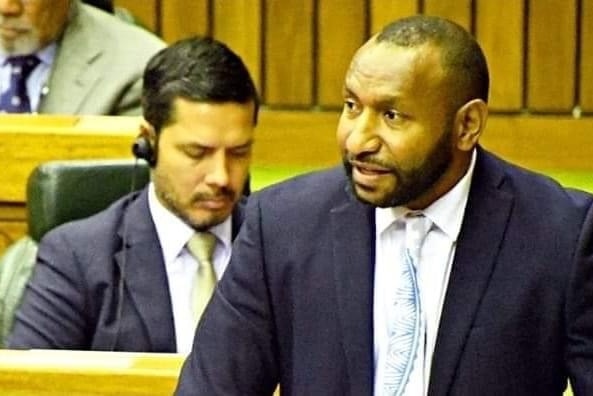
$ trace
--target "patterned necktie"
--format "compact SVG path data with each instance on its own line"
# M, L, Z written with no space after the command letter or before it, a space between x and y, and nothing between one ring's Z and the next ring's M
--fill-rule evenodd
M430 220L420 213L412 213L405 218L405 246L404 259L400 260L398 272L400 282L395 294L393 309L393 315L390 319L389 328L389 340L384 379L384 395L402 395L406 387L417 354L418 348L424 337L424 332L417 278L417 269L420 257L420 248L432 224Z
M192 297L194 320L196 324L199 320L214 290L216 283L216 276L213 267L212 260L212 256L216 243L216 238L212 233L206 232L198 232L187 242L187 247L190 252L199 262L198 269L196 276L196 280L192 290Z
M40 61L38 57L34 55L28 55L26 56L18 56L7 58L6 62L11 65L10 83L8 89L1 94L0 99L0 109L2 112L15 113L31 113L31 108L29 98L27 93L26 82L30 74Z

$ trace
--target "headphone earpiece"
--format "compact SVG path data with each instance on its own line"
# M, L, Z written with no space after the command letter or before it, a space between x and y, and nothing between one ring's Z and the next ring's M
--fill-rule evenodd
M148 138L144 136L139 136L134 142L132 146L132 152L136 158L146 160L150 167L154 167L156 163L156 157L155 152Z

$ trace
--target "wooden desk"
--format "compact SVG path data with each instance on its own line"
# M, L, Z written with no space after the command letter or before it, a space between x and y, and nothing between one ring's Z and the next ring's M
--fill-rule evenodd
M46 350L29 350L25 351L9 350L0 350L0 395L5 396L100 396L120 395L133 396L170 396L175 389L181 368L186 355L172 354L114 352ZM281 396L278 387L273 396Z
M42 162L59 159L124 158L131 158L131 144L137 134L140 118L136 117L86 116L26 115L1 114L0 119L0 254L8 244L24 235L26 231L25 196L27 179L33 168Z
M26 182L28 176L35 166L46 161L60 159L119 158L131 157L131 145L137 133L140 117L81 116L19 115L0 115L0 166L3 183L0 183L0 202L24 203Z
M154 396L165 395L170 396L175 388L184 357L183 355L170 354L108 352L31 350L27 351L0 350L0 394L7 396L79 396L104 395Z

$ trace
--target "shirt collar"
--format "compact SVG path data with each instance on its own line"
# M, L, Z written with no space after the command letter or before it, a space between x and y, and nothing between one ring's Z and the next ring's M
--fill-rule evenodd
M425 209L421 211L453 241L456 241L460 231L464 213L468 198L477 155L477 151L474 148L470 164L465 174L453 188ZM395 222L405 216L410 210L403 206L386 208L376 208L376 228L378 235L386 230Z
M178 217L161 204L156 195L154 183L150 182L148 189L148 197L149 209L154 222L157 233L161 246L165 263L171 263L181 252L187 242L195 232L193 228L188 225ZM225 249L230 249L231 243L231 215L225 221L215 226L211 227L208 231L214 234L217 238L217 243L222 243Z
M53 42L36 53L36 54L41 61L43 63L49 66L51 66L55 58L55 56L57 49L57 43Z

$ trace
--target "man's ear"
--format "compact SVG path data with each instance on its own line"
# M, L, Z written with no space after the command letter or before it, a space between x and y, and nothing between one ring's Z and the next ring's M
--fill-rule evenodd
M138 137L135 140L132 146L132 152L136 158L145 160L153 168L156 164L158 145L158 141L155 129L147 122L143 120L140 125L139 129L140 129Z
M139 127L139 133L138 137L142 137L147 138L153 148L156 142L156 132L154 128L149 122L144 119L142 119L142 120Z
M485 127L488 114L488 106L482 99L473 99L462 106L458 110L455 117L455 129L457 137L457 149L464 151L470 151L477 145L480 137Z

